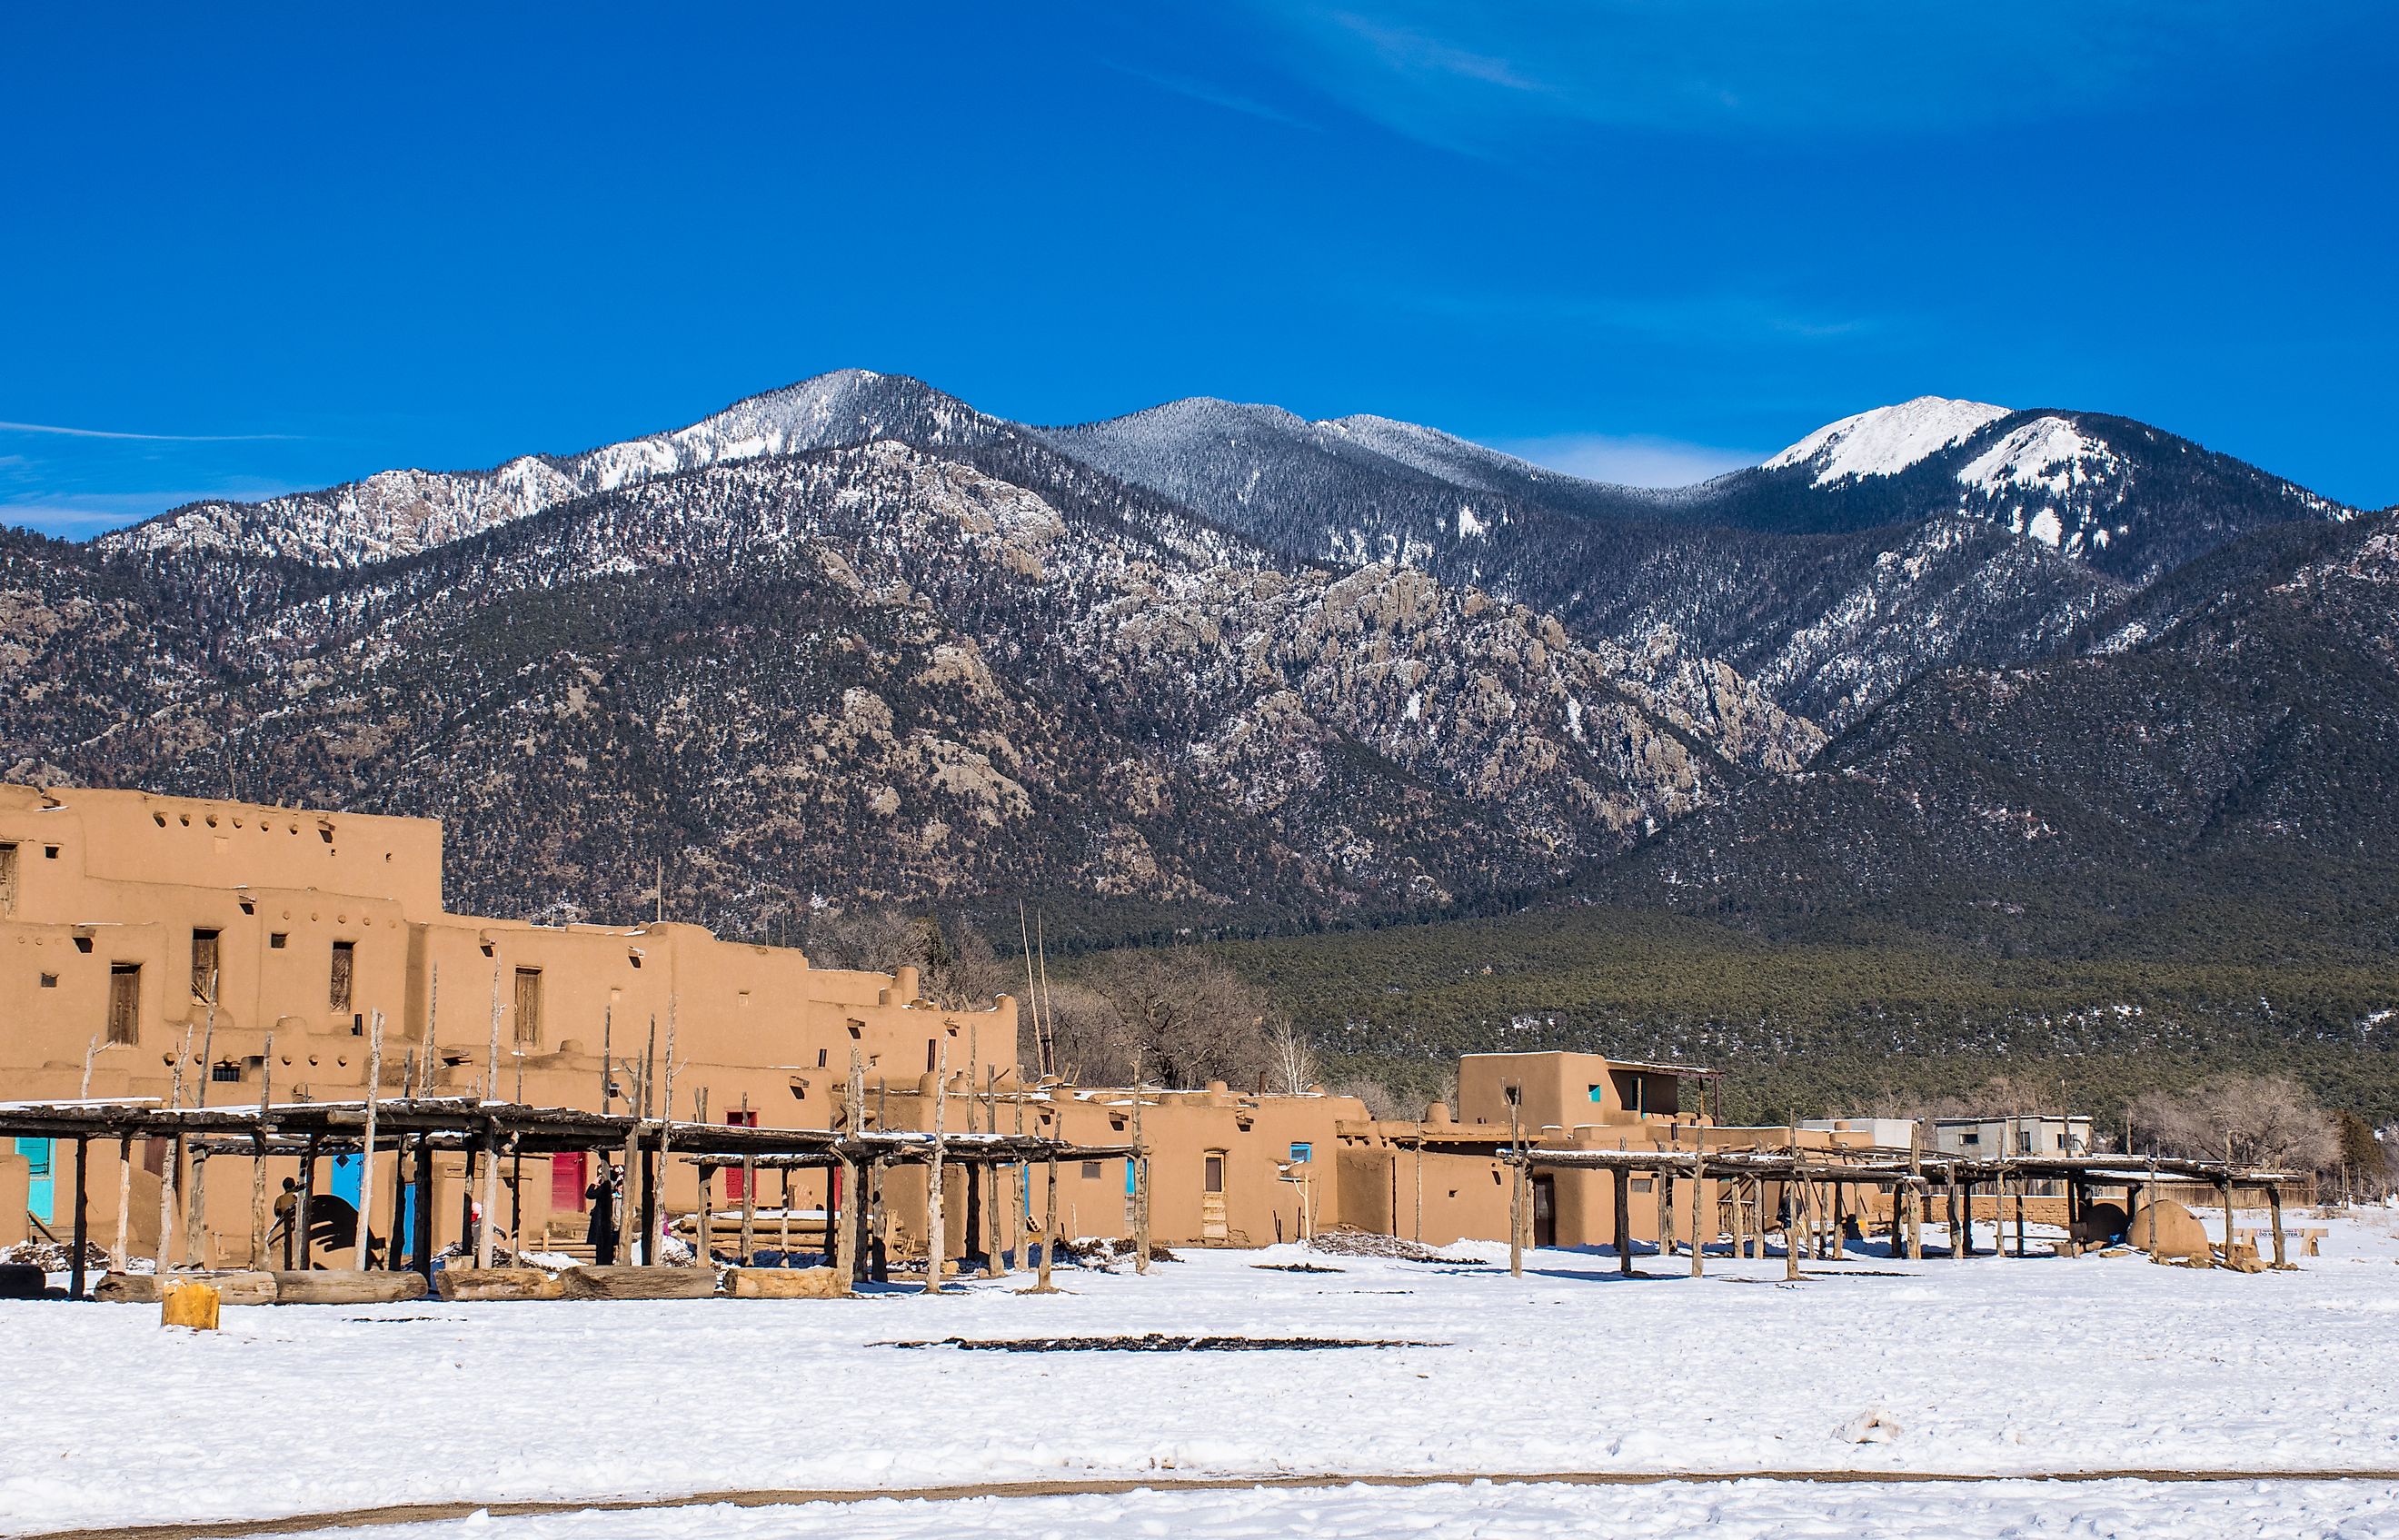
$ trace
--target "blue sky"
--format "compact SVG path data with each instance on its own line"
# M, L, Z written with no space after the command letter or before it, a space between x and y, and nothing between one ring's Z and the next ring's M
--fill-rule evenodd
M915 373L990 411L1039 422L1087 420L1194 393L1416 419L1589 473L1667 482L1755 459L1837 415L1926 392L2139 416L2357 504L2399 502L2392 358L2399 355L2399 133L2388 106L2399 31L2389 6L1759 0L1606 0L1510 6L1360 1L1338 6L19 7L0 64L0 519L79 536L190 498L329 484L391 466L480 466L526 450L565 452L685 422L751 392L845 365Z

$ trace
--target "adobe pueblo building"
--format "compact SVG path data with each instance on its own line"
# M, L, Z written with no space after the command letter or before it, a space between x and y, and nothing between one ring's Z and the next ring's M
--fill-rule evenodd
M378 1098L460 1098L533 1107L623 1114L639 1095L652 1118L767 1129L875 1129L1021 1136L1147 1152L1145 1192L1132 1159L1073 1160L1060 1172L1059 1231L1067 1236L1128 1237L1145 1210L1158 1243L1257 1246L1341 1225L1439 1244L1469 1236L1568 1245L1657 1240L1674 1223L1660 1174L1620 1182L1606 1169L1543 1169L1520 1191L1511 1149L1660 1154L1865 1141L1846 1132L1717 1129L1682 1097L1707 1071L1565 1054L1471 1055L1462 1060L1457 1111L1435 1105L1422 1121L1377 1121L1345 1096L1069 1086L1027 1075L1020 1064L1018 1003L1005 994L983 1009L944 1009L923 998L914 968L885 973L816 968L800 950L724 941L694 924L549 926L447 912L440 900L441 829L434 820L318 812L114 790L0 787L0 1101L147 1101L179 1108L360 1101L379 1051ZM90 1234L201 1266L264 1265L250 1181L220 1180L186 1209L194 1174L178 1140L129 1140L124 1175L88 1183ZM492 1224L512 1250L573 1250L586 1236L590 1191L611 1150L507 1158ZM473 1214L464 1151L410 1168L388 1153L371 1180L370 1233L413 1231L419 1203L437 1246L462 1238ZM984 1164L942 1206L947 1255L1021 1242L1045 1205L1028 1167ZM35 1229L64 1235L62 1140L19 1135L0 1149L0 1243ZM841 1198L828 1169L753 1170L783 1235L815 1236ZM743 1173L669 1160L656 1201L689 1235L698 1210L743 1199ZM927 1178L897 1168L871 1222L894 1255L924 1254ZM361 1198L356 1154L308 1162L305 1189L332 1207ZM278 1188L303 1162L279 1147L272 1159ZM1727 1199L1711 1180L1697 1194L1711 1214Z

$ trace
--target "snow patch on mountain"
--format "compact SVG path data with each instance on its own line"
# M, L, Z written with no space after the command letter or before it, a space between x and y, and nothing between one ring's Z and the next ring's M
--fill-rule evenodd
M1958 472L1959 482L1994 495L2004 495L2013 489L2041 488L2053 496L2062 496L2074 488L2122 470L2122 461L2104 441L2085 435L2065 417L2041 416L2011 430Z
M1768 470L1811 465L1817 468L1812 484L1821 487L1844 479L1894 475L2011 414L2009 409L1990 404L1928 396L1846 417L1818 429L1763 463Z

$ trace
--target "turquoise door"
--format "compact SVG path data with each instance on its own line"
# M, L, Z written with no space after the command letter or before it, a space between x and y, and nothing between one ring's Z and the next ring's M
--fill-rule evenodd
M27 1208L33 1216L47 1225L54 1222L55 1183L52 1158L52 1141L47 1139L20 1137L16 1141L16 1152L28 1160L32 1169Z

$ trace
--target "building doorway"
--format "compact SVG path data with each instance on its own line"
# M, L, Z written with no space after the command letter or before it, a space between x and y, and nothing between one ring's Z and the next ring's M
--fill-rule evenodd
M30 1175L27 1207L32 1216L46 1225L54 1223L55 1182L53 1160L53 1142L49 1139L19 1137L15 1141L15 1152L29 1162Z
M1201 1196L1201 1238L1203 1242L1223 1242L1228 1239L1229 1234L1226 1196L1226 1152L1221 1149L1206 1152L1203 1160L1203 1189Z
M1532 1177L1533 1244L1538 1248L1552 1248L1557 1246L1556 1206L1556 1178L1549 1174L1537 1174Z

